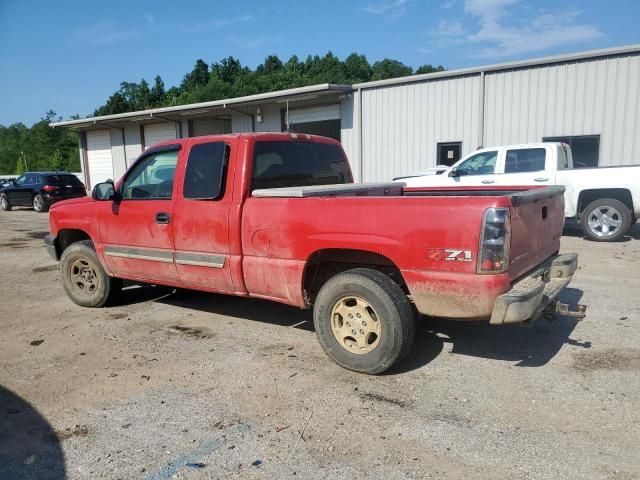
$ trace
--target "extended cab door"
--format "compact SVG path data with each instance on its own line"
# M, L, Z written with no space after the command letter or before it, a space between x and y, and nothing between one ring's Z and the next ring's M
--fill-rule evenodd
M190 141L185 152L186 166L182 168L178 179L179 187L174 210L173 234L174 238L176 268L181 282L186 285L202 287L214 290L231 292L235 291L231 273L230 244L230 222L239 223L239 219L230 214L233 190L233 168L229 168L229 161L236 158L235 146L238 140L230 137L226 139L194 139Z
M99 202L100 214L100 229L106 263L109 269L117 276L160 282L177 282L178 278L173 257L173 226L174 180L179 154L179 145L160 147L146 152L127 173L119 187L117 199L111 202Z
M547 147L541 146L536 147L521 147L507 148L499 164L498 170L501 174L496 176L496 183L499 185L509 186L526 185L546 185L553 184L553 171L552 166L548 163L554 160Z

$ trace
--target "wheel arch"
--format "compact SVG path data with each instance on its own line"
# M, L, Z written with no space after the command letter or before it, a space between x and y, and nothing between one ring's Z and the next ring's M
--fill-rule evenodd
M63 252L72 244L81 241L85 240L94 241L87 232L81 229L69 228L59 230L56 237L55 244L56 252L59 258L61 257Z
M409 293L406 283L398 266L388 257L377 252L359 249L331 248L324 248L314 252L308 257L303 274L302 285L305 302L309 307L313 304L320 289L329 279L338 274L354 268L369 268L377 270L389 276L405 293Z
M578 198L577 210L579 218L583 213L584 209L592 202L599 199L610 198L616 199L625 205L629 210L633 216L634 209L632 195L630 190L625 188L599 188L597 189L585 189L580 192Z

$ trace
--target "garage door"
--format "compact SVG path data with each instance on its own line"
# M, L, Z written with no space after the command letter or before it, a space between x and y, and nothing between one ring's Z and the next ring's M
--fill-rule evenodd
M175 123L170 122L166 123L144 125L144 140L145 148L148 148L159 142L172 139L176 139L176 128Z
M341 128L340 111L340 105L336 104L291 110L289 112L289 130L293 132L319 135L333 138L340 141Z
M108 179L113 179L113 165L111 149L111 138L109 130L92 130L86 132L87 159L89 174L90 187L94 186L98 183L106 181Z
M332 120L340 120L340 104L335 104L333 105L329 105L312 107L301 109L289 110L289 123L292 124L307 123Z
M209 135L218 134L231 133L231 120L227 119L196 119L192 121L191 128L191 136L195 137Z

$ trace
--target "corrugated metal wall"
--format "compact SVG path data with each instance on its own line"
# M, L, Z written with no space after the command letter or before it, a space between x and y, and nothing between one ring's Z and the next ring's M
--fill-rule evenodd
M437 143L462 141L462 155L475 150L480 143L480 74L461 77L387 86L362 90L362 133L363 181L380 181L389 180L395 176L417 172L436 163Z
M486 101L486 145L539 142L545 137L585 135L600 135L600 166L640 163L640 55L626 55L585 60L557 65L547 65L511 71L490 72L485 75Z
M462 155L468 155L480 145L486 146L538 142L546 137L590 135L600 135L600 166L640 164L640 55L635 53L485 73L484 102L484 133L482 126L482 77L480 73L462 77L453 77L393 85L362 87L362 181L385 181L399 175L415 173L437 163L437 143L462 141ZM342 143L351 161L358 169L359 157L357 92L342 101Z
M358 129L354 127L357 120L357 114L359 106L357 94L355 92L343 97L341 101L340 111L341 121L341 143L350 163L353 175L356 181L361 181L361 176L358 149Z

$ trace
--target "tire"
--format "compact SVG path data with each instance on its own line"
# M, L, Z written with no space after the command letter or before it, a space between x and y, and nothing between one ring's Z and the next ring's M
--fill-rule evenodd
M33 208L36 212L41 213L47 212L49 208L43 198L40 194L35 194L32 200L32 202Z
M610 198L602 198L589 203L582 212L580 220L581 227L585 236L591 240L601 242L612 242L621 240L629 229L632 223L632 215L627 206L618 200Z
M364 268L357 268L338 274L327 281L319 291L314 307L314 325L319 342L327 355L341 367L358 372L370 374L379 374L389 369L408 354L412 346L414 334L414 313L409 300L401 288L386 275L375 270Z
M10 211L12 210L12 206L8 198L5 194L1 194L3 195L0 195L0 210L5 211Z
M72 301L80 306L97 308L105 306L109 301L117 297L122 287L121 279L110 277L103 268L96 253L92 242L87 240L74 243L65 249L60 260L60 269L63 286L67 294Z

